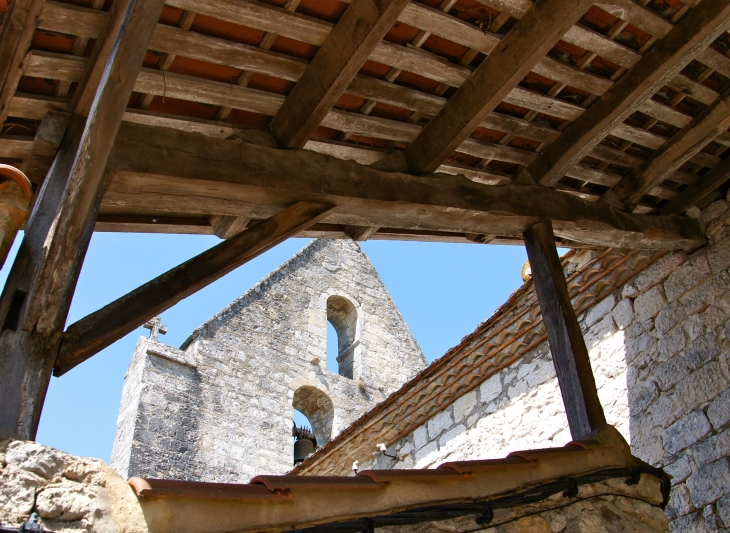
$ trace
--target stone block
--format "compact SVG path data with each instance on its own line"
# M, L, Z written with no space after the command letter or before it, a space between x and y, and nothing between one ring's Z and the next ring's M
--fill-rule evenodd
M686 315L689 316L695 314L704 310L717 298L723 295L730 287L730 275L724 271L709 279L687 294L681 299Z
M49 487L39 492L36 499L36 509L41 518L52 519L67 522L81 519L88 513L91 507L91 500L81 487L62 487Z
M612 311L612 316L617 326L621 331L629 327L633 320L634 314L632 301L628 298L623 298Z
M655 320L656 330L661 333L665 333L677 325L682 320L685 318L685 310L681 301L675 301L664 308L657 316Z
M716 509L721 518L726 525L730 525L730 490L729 493L721 498L716 502Z
M713 503L726 494L730 485L730 461L726 457L707 465L697 470L687 481L687 485L690 490L693 505L697 508L701 508Z
M669 524L669 529L671 533L707 533L705 527L703 516L700 512L695 512L672 520Z
M438 413L428 421L428 433L431 440L435 440L441 433L448 429L454 424L451 409L447 409Z
M663 285L666 297L669 302L673 302L689 291L703 282L712 272L706 257L703 255L696 255L676 268L668 277Z
M666 305L666 300L660 286L654 286L646 292L637 297L634 301L634 310L637 320L642 321L654 318Z
M700 409L691 413L687 416L681 419L667 429L663 441L664 448L669 454L674 454L690 446L708 435L712 429L706 416Z
M660 337L657 343L657 349L662 360L668 360L685 348L686 342L685 332L681 328L676 328L661 336Z
M652 380L645 382L638 382L628 391L629 397L629 404L631 405L631 409L639 412L643 412L659 397L659 391L656 383Z
M699 219L698 220L701 228L704 232L711 223L715 222L720 217L724 215L728 208L728 202L721 199L713 202L702 211Z
M480 394L480 401L485 404L489 403L496 398L502 393L503 389L501 381L501 373L496 373L486 380L479 388Z
M697 338L687 347L685 360L688 366L691 370L696 370L715 359L720 354L720 348L717 339L717 333L712 331Z
M664 470L673 478L672 482L676 486L671 490L675 491L680 486L687 490L683 485L676 485L686 480L692 473L692 467L689 458L687 454L680 454L678 458L674 462L664 466ZM679 514L685 514L684 512Z
M662 282L682 264L687 260L687 255L679 252L666 254L642 272L638 274L634 280L625 286L626 287L633 285L638 292L644 292L657 284ZM639 294L630 296L626 295L623 296L634 297Z
M7 447L5 455L5 460L8 465L17 469L35 473L47 479L50 479L61 474L68 464L68 457L63 453L34 442L18 441L13 441Z
M719 434L713 435L691 447L692 455L697 466L702 467L710 463L718 460L724 457L730 456L730 429Z
M609 313L613 310L617 302L617 298L615 293L612 293L588 310L585 317L585 325L589 327L601 320Z
M453 406L454 420L458 422L466 418L476 405L477 399L477 390L473 390L462 396L454 402Z
M726 270L730 267L730 238L725 238L718 242L713 246L708 249L707 254L708 263L714 272L718 272Z
M684 359L684 356L676 356L653 367L652 374L662 391L666 391L670 389L687 376L690 372Z
M677 484L672 487L668 504L666 510L668 517L672 520L688 514L694 510L692 504L689 490L685 484Z
M710 405L707 411L708 417L714 428L719 431L721 429L730 426L730 389L727 389L714 400Z
M684 411L690 411L704 404L713 400L727 388L729 384L723 373L721 365L718 361L713 361L705 365L698 370L690 374L678 383L675 390L675 402L679 404Z
M716 512L714 505L710 505L705 507L703 511L703 517L705 521L705 527L709 533L720 533L724 529L724 525L722 520Z

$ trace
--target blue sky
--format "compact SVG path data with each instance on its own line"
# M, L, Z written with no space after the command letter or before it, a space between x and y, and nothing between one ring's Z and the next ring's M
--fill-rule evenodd
M438 358L492 314L522 282L519 274L527 256L523 247L409 242L370 241L360 244L374 264L429 361ZM126 369L139 337L148 335L148 330L140 328L63 376L51 380L37 438L39 442L73 454L109 460L115 432L117 415ZM214 236L95 233L93 237L73 300L68 323L72 323L158 275L221 241ZM173 346L179 346L195 328L248 289L308 243L306 239L290 239L161 314L169 332L159 340ZM20 234L0 274L0 284L4 282L22 234Z

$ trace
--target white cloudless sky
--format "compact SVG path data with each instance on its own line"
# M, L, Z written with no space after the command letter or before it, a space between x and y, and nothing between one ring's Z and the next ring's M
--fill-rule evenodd
M522 282L520 275L526 256L524 247L514 246L378 241L366 241L360 245L374 264L429 362L441 356L492 314ZM110 459L125 373L139 337L148 335L150 331L140 328L58 379L52 378L43 411L37 438L39 442L76 455ZM95 233L82 270L68 320L70 324L171 268L220 242L214 236ZM178 348L192 331L280 265L310 241L305 239L290 239L162 313L162 322L168 326L168 333L160 341ZM0 274L0 284L4 283L21 238L21 232Z

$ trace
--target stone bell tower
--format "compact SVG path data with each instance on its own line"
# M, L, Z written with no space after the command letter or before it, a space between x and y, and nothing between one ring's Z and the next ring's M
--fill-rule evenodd
M351 240L316 240L192 333L179 350L152 339L141 338L127 372L111 464L123 475L224 482L245 482L259 474L284 474L293 467L292 415L295 408L308 417L318 446L323 445L426 366L425 357L366 254ZM337 332L338 374L326 370L327 321Z

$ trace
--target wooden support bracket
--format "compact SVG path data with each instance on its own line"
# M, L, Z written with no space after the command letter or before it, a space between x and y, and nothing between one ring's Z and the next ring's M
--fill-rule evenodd
M254 225L227 240L172 269L70 326L63 335L60 352L55 364L54 375L60 376L178 302L278 244L293 235L317 222L333 209L331 205L308 202L300 202Z

